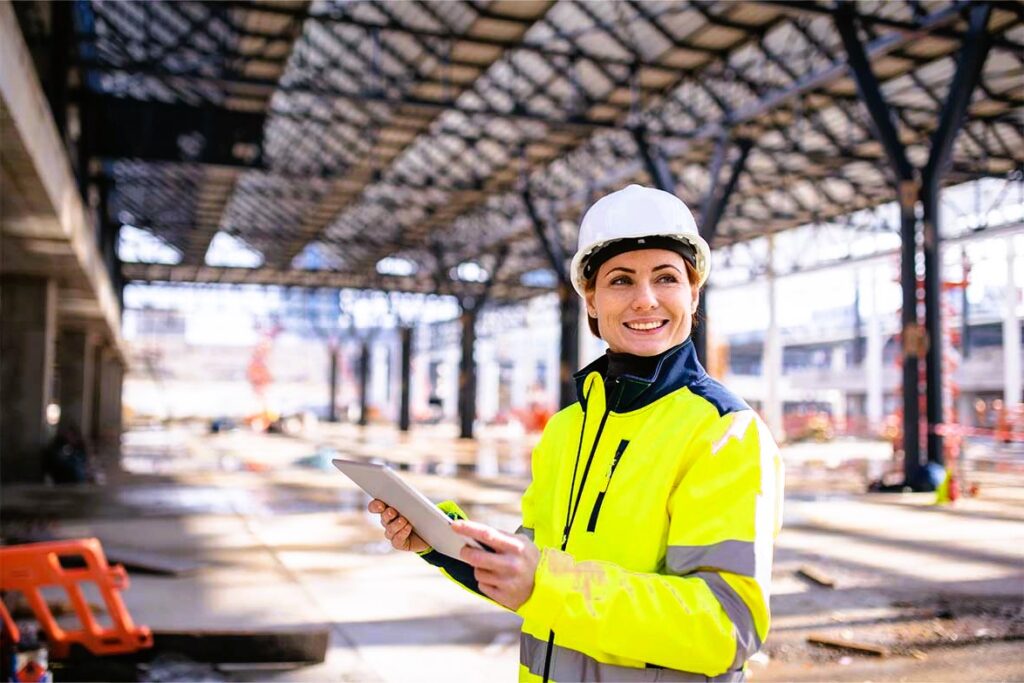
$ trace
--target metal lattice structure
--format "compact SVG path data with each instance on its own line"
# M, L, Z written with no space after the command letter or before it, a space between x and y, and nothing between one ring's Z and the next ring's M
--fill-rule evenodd
M629 182L671 186L701 217L719 246L893 201L897 193L885 151L858 93L831 2L432 0L413 2L117 2L94 0L73 5L83 138L79 148L102 192L105 217L144 227L183 253L180 265L124 264L127 279L339 286L427 292L451 289L450 268L469 260L489 266L500 246L507 250L492 296L515 300L546 290L527 275L552 267L525 204L567 251L587 201ZM924 167L969 27L969 2L864 1L854 5L859 37L912 165ZM986 24L989 50L942 183L1010 174L1024 165L1024 4L995 3ZM206 267L203 256L218 230L238 238L263 253L264 266L254 269ZM385 256L406 259L419 266L412 275L382 275L376 266Z

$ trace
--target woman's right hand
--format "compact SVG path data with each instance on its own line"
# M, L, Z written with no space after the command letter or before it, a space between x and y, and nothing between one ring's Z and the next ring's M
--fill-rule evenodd
M380 515L380 522L385 530L385 536L396 550L419 552L427 550L431 547L415 533L410 522L400 515L397 509L390 507L384 502L378 499L372 499L368 505L368 512Z

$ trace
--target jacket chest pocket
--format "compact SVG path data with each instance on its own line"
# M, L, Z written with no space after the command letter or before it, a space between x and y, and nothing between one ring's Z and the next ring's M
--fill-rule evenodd
M603 480L602 485L595 500L587 525L587 532L595 532L598 522L602 506L615 473L629 445L629 440L623 439L618 445Z

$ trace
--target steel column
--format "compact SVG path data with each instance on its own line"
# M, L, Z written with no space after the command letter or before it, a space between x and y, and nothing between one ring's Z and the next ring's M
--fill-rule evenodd
M401 353L400 364L400 383L399 430L405 432L410 429L410 382L413 327L403 326L400 330L400 349Z
M369 341L362 341L360 345L360 361L359 365L360 383L360 411L358 424L365 427L368 423L368 399L370 367L370 346Z
M579 329L581 305L579 296L571 286L561 282L558 287L559 308L560 312L559 399L559 407L565 407L573 403L577 400L575 383L572 376L579 368Z
M460 432L460 438L473 438L474 434L473 428L476 415L476 368L474 356L474 351L476 336L476 325L478 310L476 306L463 307L460 317L461 333L461 353L459 367L459 391L458 400Z
M339 350L336 344L328 343L329 364L330 368L329 373L329 395L327 415L327 422L338 422L337 404L338 374L338 356Z
M458 400L460 432L460 438L473 438L473 427L476 415L477 375L474 355L476 336L476 324L479 313L488 301L501 269L510 251L509 245L505 242L495 255L488 279L484 284L482 289L475 287L474 293L466 292L459 296L461 335L461 351L459 367L459 391ZM444 262L439 252L437 257L439 265ZM436 275L438 283L443 274L440 270Z
M751 140L743 139L738 141L739 155L731 165L729 178L725 185L719 189L720 168L724 165L728 143L728 138L721 138L712 164L711 181L703 208L700 229L700 234L711 247L717 234L719 222L738 183L738 178L745 168L752 145ZM706 284L699 300L694 322L694 328L691 335L698 358L702 364L707 364L707 294L711 284Z
M873 127L886 152L894 173L901 216L901 249L902 325L901 336L903 348L903 435L905 484L916 487L921 480L919 406L920 389L918 360L923 354L927 342L923 328L918 323L917 307L918 303L916 262L917 242L917 225L915 211L919 190L914 171L906 155L906 150L899 138L891 112L881 92L879 81L872 71L866 52L857 35L857 17L854 3L846 1L837 3L833 17L848 57L849 66L861 97L868 110Z
M580 304L579 298L571 284L566 262L565 250L560 238L556 224L553 231L547 229L546 225L540 218L529 191L523 191L522 196L523 202L535 233L558 280L558 292L560 321L559 386L559 407L566 407L577 400L573 375L579 367Z
M981 71L989 49L986 28L992 7L987 3L978 3L971 6L969 27L958 60L958 66L940 117L939 124L933 135L929 159L922 174L922 188L925 278L925 323L930 342L926 358L927 454L929 462L940 464L944 462L942 433L939 426L944 422L942 357L943 353L943 339L941 317L941 261L940 254L941 236L939 231L941 179L948 167L955 139L962 127L971 96L980 78Z

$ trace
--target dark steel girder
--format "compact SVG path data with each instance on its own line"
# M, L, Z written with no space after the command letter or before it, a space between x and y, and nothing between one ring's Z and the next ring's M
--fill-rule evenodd
M717 236L719 222L737 186L739 176L744 172L749 154L753 146L753 141L744 139L737 142L739 153L732 163L729 170L729 178L719 192L717 175L712 177L702 218L701 235L711 245Z
M869 59L857 35L857 18L855 7L851 2L843 1L838 4L835 11L835 25L842 39L858 89L871 117L876 132L886 152L898 182L913 179L913 169L906 155L905 149L899 137L895 122L892 118L892 111L884 99L879 81L872 70Z
M457 283L452 287L444 286L440 288L430 278L385 276L374 273L370 275L322 270L220 267L201 265L172 265L137 263L122 263L125 280L132 282L153 283L160 282L177 283L214 284L238 286L266 286L376 290L407 293L456 295ZM502 301L526 299L551 292L549 288L530 287L515 280L497 280L492 287L490 297ZM483 290L480 286L472 291Z
M577 399L573 375L579 364L579 327L580 301L571 281L571 274L567 269L565 249L560 239L557 223L550 226L541 219L537 210L532 196L528 188L523 190L521 197L535 234L542 247L550 265L556 274L558 282L557 288L559 301L560 336L559 347L559 406L565 408Z
M266 114L235 111L219 107L198 107L185 104L141 101L86 93L82 104L96 111L94 132L92 154L99 157L117 159L140 159L207 164L259 169L263 167L263 134ZM183 144L183 138L191 141Z
M670 167L659 149L651 144L645 127L641 125L631 129L631 132L646 171L651 181L657 188L675 194L677 184Z
M243 112L214 105L195 105L90 94L85 94L104 115L100 133L102 137L94 151L95 156L110 159L135 159L148 162L194 163L205 166L221 166L263 172L283 180L298 182L312 178L327 180L341 180L347 177L347 168L336 170L313 170L297 175L268 167L263 159L262 150L264 114ZM478 184L439 184L433 181L420 183L407 179L388 179L386 185L416 189L437 187L446 191L479 191L483 187ZM215 141L213 146L204 145L197 155L185 154L176 142L181 134L189 135L200 132L205 139ZM483 140L503 142L488 134L466 134L459 131L442 128L433 133L458 139L471 148ZM235 154L238 142L250 149L258 149L260 153L254 157ZM126 140L125 131L143 132L148 131L159 135L138 134ZM270 110L269 116L280 115L274 110ZM302 118L293 114L284 115L293 118ZM311 117L327 125L328 121Z
M533 198L529 190L525 188L521 194L523 206L526 210L530 223L547 259L559 282L564 285L571 286L570 277L566 263L566 256L564 247L561 243L557 230L549 230L547 225L540 217Z
M375 40L376 49L382 50L412 73L419 73L418 65L392 47ZM375 71L376 61L367 59L360 51L357 45L352 45L336 34L334 38L362 61L367 68ZM440 63L444 63L446 56L433 46L418 40L421 48L433 56ZM313 224L308 226L304 224L307 229L303 232L306 238L313 239L322 234L326 226ZM472 180L475 190L481 190L486 179L477 174L476 168L471 168ZM514 102L519 102L510 89L496 84L496 89L502 92ZM431 111L429 124L448 109L443 108ZM440 172L445 184L451 184L451 174L442 169ZM389 157L385 154L385 163L392 163L401 156L401 151ZM462 93L470 89L466 86L458 92L450 96L450 101L455 102ZM430 168L425 168L424 178L432 178L439 174ZM392 13L384 6L378 6L379 11L390 17ZM283 255L286 262L290 261L294 254L287 250ZM428 11L435 19L443 24L442 19L432 10ZM481 75L487 70L484 64L478 66ZM402 150L409 150L415 143L411 142L404 146ZM528 27L534 23L535 19L528 22L522 22L522 26ZM501 57L504 51L501 52L490 63ZM446 86L443 91L447 93L452 89ZM543 88L536 84L538 91L542 92ZM400 93L402 88L396 88ZM363 186L364 191L368 183ZM501 141L495 141L498 145ZM313 211L319 211L319 207Z
M981 71L990 48L986 28L993 7L987 2L978 2L971 5L969 28L959 55L957 68L942 110L938 126L934 133L929 158L922 174L922 189L925 277L925 325L931 342L926 353L926 371L927 450L929 462L944 464L942 425L944 421L943 398L943 346L941 298L942 285L940 252L939 201L941 178L948 167L954 141L962 126L970 98L980 80Z
M153 77L172 84L176 81L188 84L206 84L222 90L228 90L233 87L244 88L246 93L251 96L255 89L261 89L267 98L276 92L306 95L327 100L337 100L359 102L378 102L386 105L407 107L432 112L455 111L469 117L478 116L535 122L554 128L586 131L597 130L613 130L618 127L615 122L599 121L578 115L574 115L561 119L529 111L518 101L510 111L504 111L490 107L465 108L452 99L430 99L403 94L364 91L360 92L347 92L315 85L300 87L279 85L276 81L251 77L235 76L227 78L211 77L194 73L180 73L164 68L136 68L132 66L119 67L92 60L78 60L83 69L104 73L115 73Z
M821 16L830 16L834 11L832 7L802 0L754 0L760 4L777 8L782 7L797 13ZM920 23L903 21L881 16L869 15L860 15L859 20L863 25L912 33L918 31L921 27ZM990 46L1008 49L1017 53L1024 52L1024 44L1015 42L1003 36L993 36L990 40ZM962 42L968 38L970 32L965 33L953 28L940 27L930 32L936 36ZM1002 3L1001 8L1015 12L1020 16L1024 11L1024 6L1016 2Z
M691 141L715 138L732 127L753 121L793 99L822 88L846 75L850 65L846 59L837 59L830 65L809 74L792 84L775 90L758 100L707 123L685 136L673 136L682 138L665 150L676 155ZM867 59L879 58L909 43L914 40L954 21L959 17L958 7L947 7L923 18L918 29L911 32L898 32L885 35L862 47Z
M728 138L722 137L717 143L711 167L709 186L706 191L702 214L702 218L699 228L701 235L709 245L714 243L719 222L737 185L738 179L745 167L752 144L750 140L740 140L738 144L739 153L730 168L730 175L724 186L720 186L721 170L724 164L730 142ZM700 361L707 364L707 287L699 298L692 336L696 352Z
M568 58L574 61L585 60L597 65L615 67L664 69L672 67L658 62L633 58L616 58L611 56L594 54L577 42L572 49L556 49L515 39L509 39L494 35L478 35L456 34L443 30L435 30L401 24L393 20L384 22L367 21L337 14L303 11L280 6L258 5L247 2L224 2L230 7L279 15L305 18L323 23L357 27L370 33L375 31L400 34L422 39L436 40L445 44L462 43L505 49L514 49L535 54L548 59ZM478 17L493 19L526 25L530 23L514 17L499 14L474 6L473 10ZM688 49L716 56L720 51L696 45L687 45ZM756 30L755 26L746 30Z
M924 332L918 322L917 266L916 261L918 231L916 222L915 209L919 194L919 186L903 145L899 138L889 107L882 94L878 80L857 34L857 17L853 2L838 3L833 19L847 53L858 90L861 94L890 162L896 183L901 213L901 272L902 306L901 312L903 353L903 376L902 380L903 422L904 484L914 487L922 486L923 474L920 459L919 393L919 362L922 351Z

